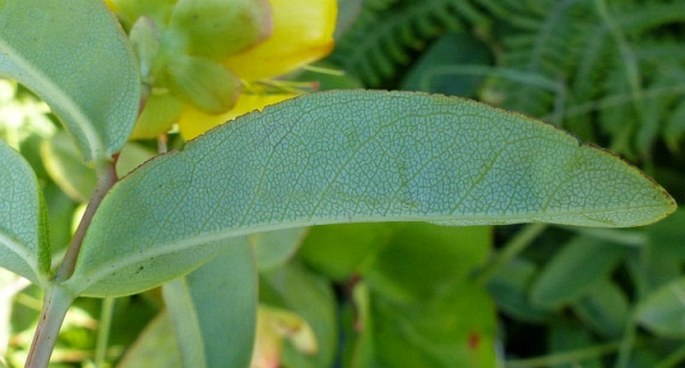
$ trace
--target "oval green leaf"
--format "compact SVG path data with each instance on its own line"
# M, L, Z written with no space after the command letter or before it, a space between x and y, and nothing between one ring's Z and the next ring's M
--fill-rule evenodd
M95 170L84 163L80 156L78 149L67 133L63 131L59 131L54 135L43 141L41 145L40 156L51 179L73 200L82 203L87 203L92 195L97 183L97 178Z
M86 161L106 160L123 145L132 130L138 111L140 83L133 54L119 25L102 1L90 0L6 0L0 4L0 76L16 79L40 96L52 109L73 135Z
M298 250L307 236L310 228L290 228L286 229L252 234L247 237L252 248L260 271L265 271L283 265L298 252Z
M640 304L637 310L636 319L643 326L653 332L658 336L666 338L675 338L682 339L685 335L685 277L681 277L663 286L657 290L649 294Z
M627 251L625 247L614 244L609 244L599 240L583 236L577 236L562 247L546 265L531 287L530 298L534 306L546 309L554 309L578 300L586 295L592 288L594 283L599 282L608 275L625 256Z
M0 266L31 280L34 284L46 286L50 269L51 256L46 231L46 211L36 177L28 163L14 150L0 140Z
M394 221L425 221L458 225L508 224L526 222L545 222L604 227L636 226L656 221L674 210L674 201L662 188L633 167L606 151L580 144L577 139L549 125L468 100L410 92L340 91L306 95L246 116L216 129L188 144L185 148L151 160L118 183L101 205L86 236L73 278L66 283L74 292L95 295L135 293L190 271L212 257L226 238L262 231L330 223ZM142 275L135 272L142 264L146 269Z
M188 275L165 284L162 290L170 318L174 326L178 341L182 341L180 348L185 367L249 367L251 359L256 330L258 286L257 268L252 250L245 238L239 238L232 241L231 246L214 259Z

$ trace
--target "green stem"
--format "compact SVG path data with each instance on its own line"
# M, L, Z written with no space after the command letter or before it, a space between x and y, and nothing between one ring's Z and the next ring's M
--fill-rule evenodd
M484 267L476 278L476 282L481 285L485 285L496 273L499 269L507 264L531 244L533 240L539 236L547 227L547 224L537 223L527 225L511 239L493 259Z
M557 365L576 363L586 360L599 357L616 351L620 347L620 342L613 342L605 344L593 346L591 347L567 352L552 354L545 356L527 359L513 360L507 361L505 366L508 368L522 368L545 367Z
M98 170L98 181L93 194L76 231L68 248L61 265L54 279L57 282L63 282L70 278L73 273L81 246L87 230L97 209L109 190L117 182L117 177L115 167L115 162L108 162Z
M40 317L38 326L35 332L25 367L36 368L42 368L47 367L60 329L67 312L74 298L59 287L51 287L45 292L43 308Z
M106 355L108 344L108 340L111 327L114 303L115 299L112 297L103 298L98 329L97 342L95 354L95 367L103 367L106 359Z
M630 315L626 322L624 334L619 346L618 356L616 361L615 368L627 368L629 364L630 359L630 355L633 349L635 343L636 335L636 327L635 323L634 312L630 314Z
M52 281L53 285L46 290L41 314L25 366L35 368L47 367L60 329L70 305L76 297L59 288L58 284L70 278L73 273L85 234L98 207L111 187L116 183L117 179L115 168L116 156L114 161L105 163L97 168L98 174L97 186L68 248L61 265Z

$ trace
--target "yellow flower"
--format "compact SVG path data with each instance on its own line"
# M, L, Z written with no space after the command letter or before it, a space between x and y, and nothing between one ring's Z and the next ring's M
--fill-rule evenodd
M196 109L189 105L185 105L179 122L180 132L184 139L188 140L194 138L215 127L227 121L233 120L237 117L256 110L260 111L266 106L278 103L296 96L298 94L290 93L266 94L254 94L242 93L234 106L228 112L221 114L209 114Z
M286 73L329 54L334 45L333 36L337 13L336 1L328 0L269 0L272 8L273 32L267 40L244 52L229 57L223 61L226 66L242 78L250 81L275 77Z
M337 2L333 0L269 0L273 22L273 32L269 38L247 50L225 58L221 62L244 81L249 82L271 78L287 73L325 56L331 51L334 45L333 35L337 13ZM185 105L179 123L181 133L185 140L191 139L220 124L254 110L260 110L269 105L297 96L297 93L262 94L246 91L238 98L234 107L224 114L210 114L202 112L190 105Z
M273 89L267 90L263 86L275 83L252 83L269 80L297 69L328 54L333 48L333 35L337 13L337 1L331 0L105 0L105 4L115 13L129 34L133 48L138 58L141 76L145 86L144 106L131 138L152 138L167 131L177 121L184 139L194 138L211 128L237 116L295 96L300 93Z

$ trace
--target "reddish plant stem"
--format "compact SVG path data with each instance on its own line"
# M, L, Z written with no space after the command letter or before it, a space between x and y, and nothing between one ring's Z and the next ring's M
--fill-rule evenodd
M70 278L73 273L85 234L97 209L109 190L117 182L117 177L115 169L116 157L115 160L106 164L98 173L98 179L96 187L75 233L69 246L59 269L54 279L55 282L63 282Z
M98 179L96 187L84 214L74 235L58 271L52 281L51 285L45 292L43 307L25 366L38 368L47 367L60 329L69 307L76 296L67 293L64 289L60 288L59 284L70 278L74 271L84 237L97 209L107 193L116 182L117 178L115 167L117 156L111 161L98 168Z
M47 367L62 324L70 305L74 298L70 295L66 294L64 290L56 286L51 286L45 293L43 306L38 324L25 365L28 368L42 368Z

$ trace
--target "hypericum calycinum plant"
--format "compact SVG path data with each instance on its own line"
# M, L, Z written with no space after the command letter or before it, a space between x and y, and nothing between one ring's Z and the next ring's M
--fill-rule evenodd
M46 214L40 187L27 161L3 142L0 149L0 265L30 280L45 291L44 307L26 366L46 367L61 324L72 301L79 296L107 297L138 293L200 269L195 284L206 287L221 277L240 286L219 314L189 321L187 327L203 331L220 325L229 347L181 341L184 363L189 366L248 366L255 329L257 279L249 246L241 239L244 234L318 224L393 221L424 221L455 226L544 222L584 226L621 227L644 225L661 219L676 209L674 201L660 186L631 166L606 151L579 143L575 138L547 124L464 99L415 93L354 90L316 93L292 99L211 130L178 150L157 156L122 178L113 170L119 152L134 128L141 100L140 65L125 34L104 4L95 0L0 0L0 75L18 80L46 101L75 140L85 162L97 168L97 184L81 222L63 258L54 263L46 234ZM202 303L201 286L173 283L164 292L168 301L189 298ZM169 88L199 106L207 100L183 95L196 86L186 80L174 84L172 76ZM192 14L179 12L177 27L193 27ZM203 2L179 0L177 9L200 7ZM191 53L209 53L213 50L189 48L191 64L203 59ZM206 3L241 3L247 1L211 1Z

